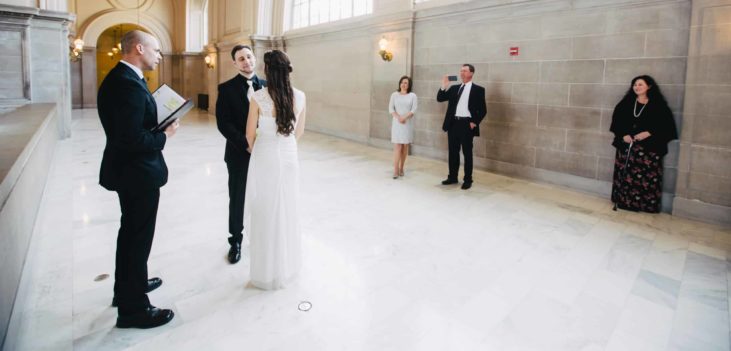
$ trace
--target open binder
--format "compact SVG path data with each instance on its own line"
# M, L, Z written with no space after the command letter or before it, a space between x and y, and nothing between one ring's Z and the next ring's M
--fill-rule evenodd
M180 119L193 108L193 103L190 99L186 99L181 96L166 84L163 84L153 92L152 95L155 100L157 107L157 113L158 125L152 129L153 132L165 130L169 125Z

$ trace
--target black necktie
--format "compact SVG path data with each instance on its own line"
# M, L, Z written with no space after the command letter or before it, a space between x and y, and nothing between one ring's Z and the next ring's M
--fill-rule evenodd
M464 88L464 84L462 84L459 89L458 92L458 99L460 98Z

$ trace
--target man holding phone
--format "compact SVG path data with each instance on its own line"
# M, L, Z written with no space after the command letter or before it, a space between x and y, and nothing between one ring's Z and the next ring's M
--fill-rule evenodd
M444 75L441 87L437 94L437 102L448 101L448 106L443 125L443 130L448 133L448 153L449 175L441 184L446 185L458 183L458 174L460 162L459 152L461 148L465 160L463 190L468 190L472 186L473 152L473 138L479 135L479 125L486 114L485 89L479 85L473 84L472 80L475 70L474 66L470 64L463 64L459 74L462 84L455 84L448 88L450 81L457 81L456 76Z

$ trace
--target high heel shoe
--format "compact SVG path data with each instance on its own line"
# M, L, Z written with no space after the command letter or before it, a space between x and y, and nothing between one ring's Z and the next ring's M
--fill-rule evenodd
M404 176L404 172L402 169L399 174L400 177L403 177Z
M396 175L393 175L393 179L398 179L399 175L398 177L398 174L394 174Z

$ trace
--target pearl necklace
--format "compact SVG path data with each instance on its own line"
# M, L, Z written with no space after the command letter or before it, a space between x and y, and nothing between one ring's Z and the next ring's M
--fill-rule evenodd
M648 103L643 105L638 114L636 107L637 107L637 101L636 99L634 103L633 114L635 118L638 118L640 116L644 109L649 103L649 100Z

